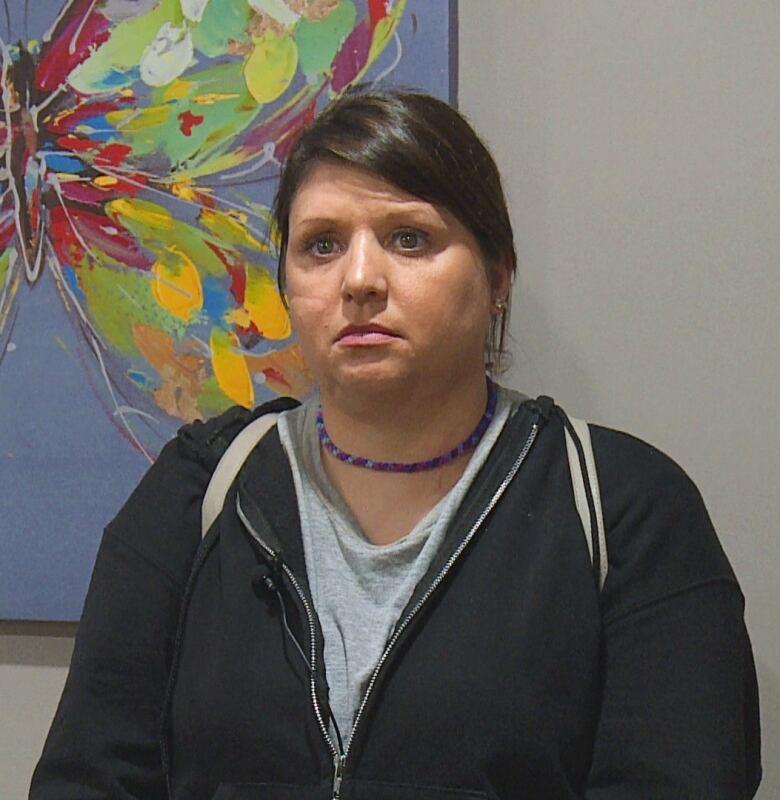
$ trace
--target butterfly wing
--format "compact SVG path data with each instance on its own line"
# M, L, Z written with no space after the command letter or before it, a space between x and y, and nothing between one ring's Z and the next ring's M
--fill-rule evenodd
M276 252L268 233L268 206L280 161L299 129L311 120L320 104L361 78L392 37L405 4L319 0L306 4L273 0L74 0L59 18L41 47L36 77L40 156L46 168L43 201L47 222L49 267L112 398L108 408L137 447L152 451L145 438L161 427L214 414L235 403L247 406L276 393L303 395L310 379L291 334L289 319L274 279Z
M22 278L22 274L18 260L15 242L16 235L13 211L0 207L0 362L2 362L13 331L15 316L15 300Z
M8 110L10 99L7 87L7 66L4 58L2 74L0 72L0 90L2 90L2 108L0 112L0 363L4 357L13 327L15 306L14 302L21 280L21 273L16 245L18 228L17 223L17 210L12 189L10 165L11 157L11 139L8 122L9 115Z

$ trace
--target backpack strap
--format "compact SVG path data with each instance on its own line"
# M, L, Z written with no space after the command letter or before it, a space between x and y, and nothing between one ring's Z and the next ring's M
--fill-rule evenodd
M203 498L201 510L201 533L204 538L214 522L221 512L229 489L252 450L275 424L278 417L278 413L266 413L246 425L235 437L227 448L215 467Z
M588 423L582 420L570 418L561 413L563 419L567 452L576 507L581 520L599 590L603 589L608 570L608 562L605 531L597 472Z

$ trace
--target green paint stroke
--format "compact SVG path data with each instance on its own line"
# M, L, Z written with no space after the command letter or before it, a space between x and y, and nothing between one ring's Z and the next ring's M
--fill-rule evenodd
M193 47L211 59L226 53L231 42L245 44L249 42L248 27L252 14L248 3L243 0L210 0L206 6L201 20L192 30Z
M151 326L179 339L183 334L187 324L171 314L157 303L152 291L154 276L150 273L124 268L114 261L114 269L103 266L97 267L94 263L91 267L78 270L79 283L87 299L90 313L101 336L114 349L127 356L137 356L141 355L133 339L132 329L138 325ZM102 264L110 263L110 259L103 257Z
M113 29L110 39L101 46L84 62L72 72L69 81L72 87L78 91L88 95L105 91L109 85L113 91L130 85L137 77L133 73L146 49L156 37L161 26L167 22L180 26L184 20L179 0L161 0L157 6L145 14L121 22ZM126 73L127 78L124 84L117 84L116 75Z
M0 254L0 296L5 288L10 263L11 253L15 252L13 247L9 247Z
M302 71L308 77L328 72L335 57L344 40L353 30L357 14L354 3L349 0L342 0L339 4L325 19L310 21L302 18L296 29L295 40L298 48L299 62Z
M215 377L211 376L202 383L201 391L198 398L197 405L199 413L205 418L215 416L227 410L234 405L234 402L223 393Z
M158 257L173 246L183 253L195 264L201 277L205 275L221 276L225 274L225 266L208 244L212 244L227 250L225 243L197 228L173 217L167 208L149 201L135 199L118 201L107 204L106 211L113 220L130 230L143 246Z
M185 74L176 85L177 91L172 98L168 87L154 90L150 96L151 106L141 111L154 121L154 126L127 126L123 131L123 139L131 146L136 155L164 153L173 165L191 167L208 165L209 161L231 146L236 136L252 124L258 115L260 108L247 89L243 74L243 63L238 59Z

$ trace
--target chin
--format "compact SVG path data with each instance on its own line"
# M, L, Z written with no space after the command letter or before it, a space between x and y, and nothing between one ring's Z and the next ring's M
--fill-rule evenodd
M410 383L414 380L413 374L408 368L404 369L402 365L378 362L343 365L324 376L325 380L320 381L320 386L328 386L337 391L353 393L373 398L408 390Z

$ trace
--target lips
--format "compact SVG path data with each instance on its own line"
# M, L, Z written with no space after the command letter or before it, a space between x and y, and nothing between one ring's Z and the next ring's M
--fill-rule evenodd
M399 334L386 327L375 324L367 325L346 325L339 333L336 340L337 343L347 345L362 345L381 344L399 338Z

